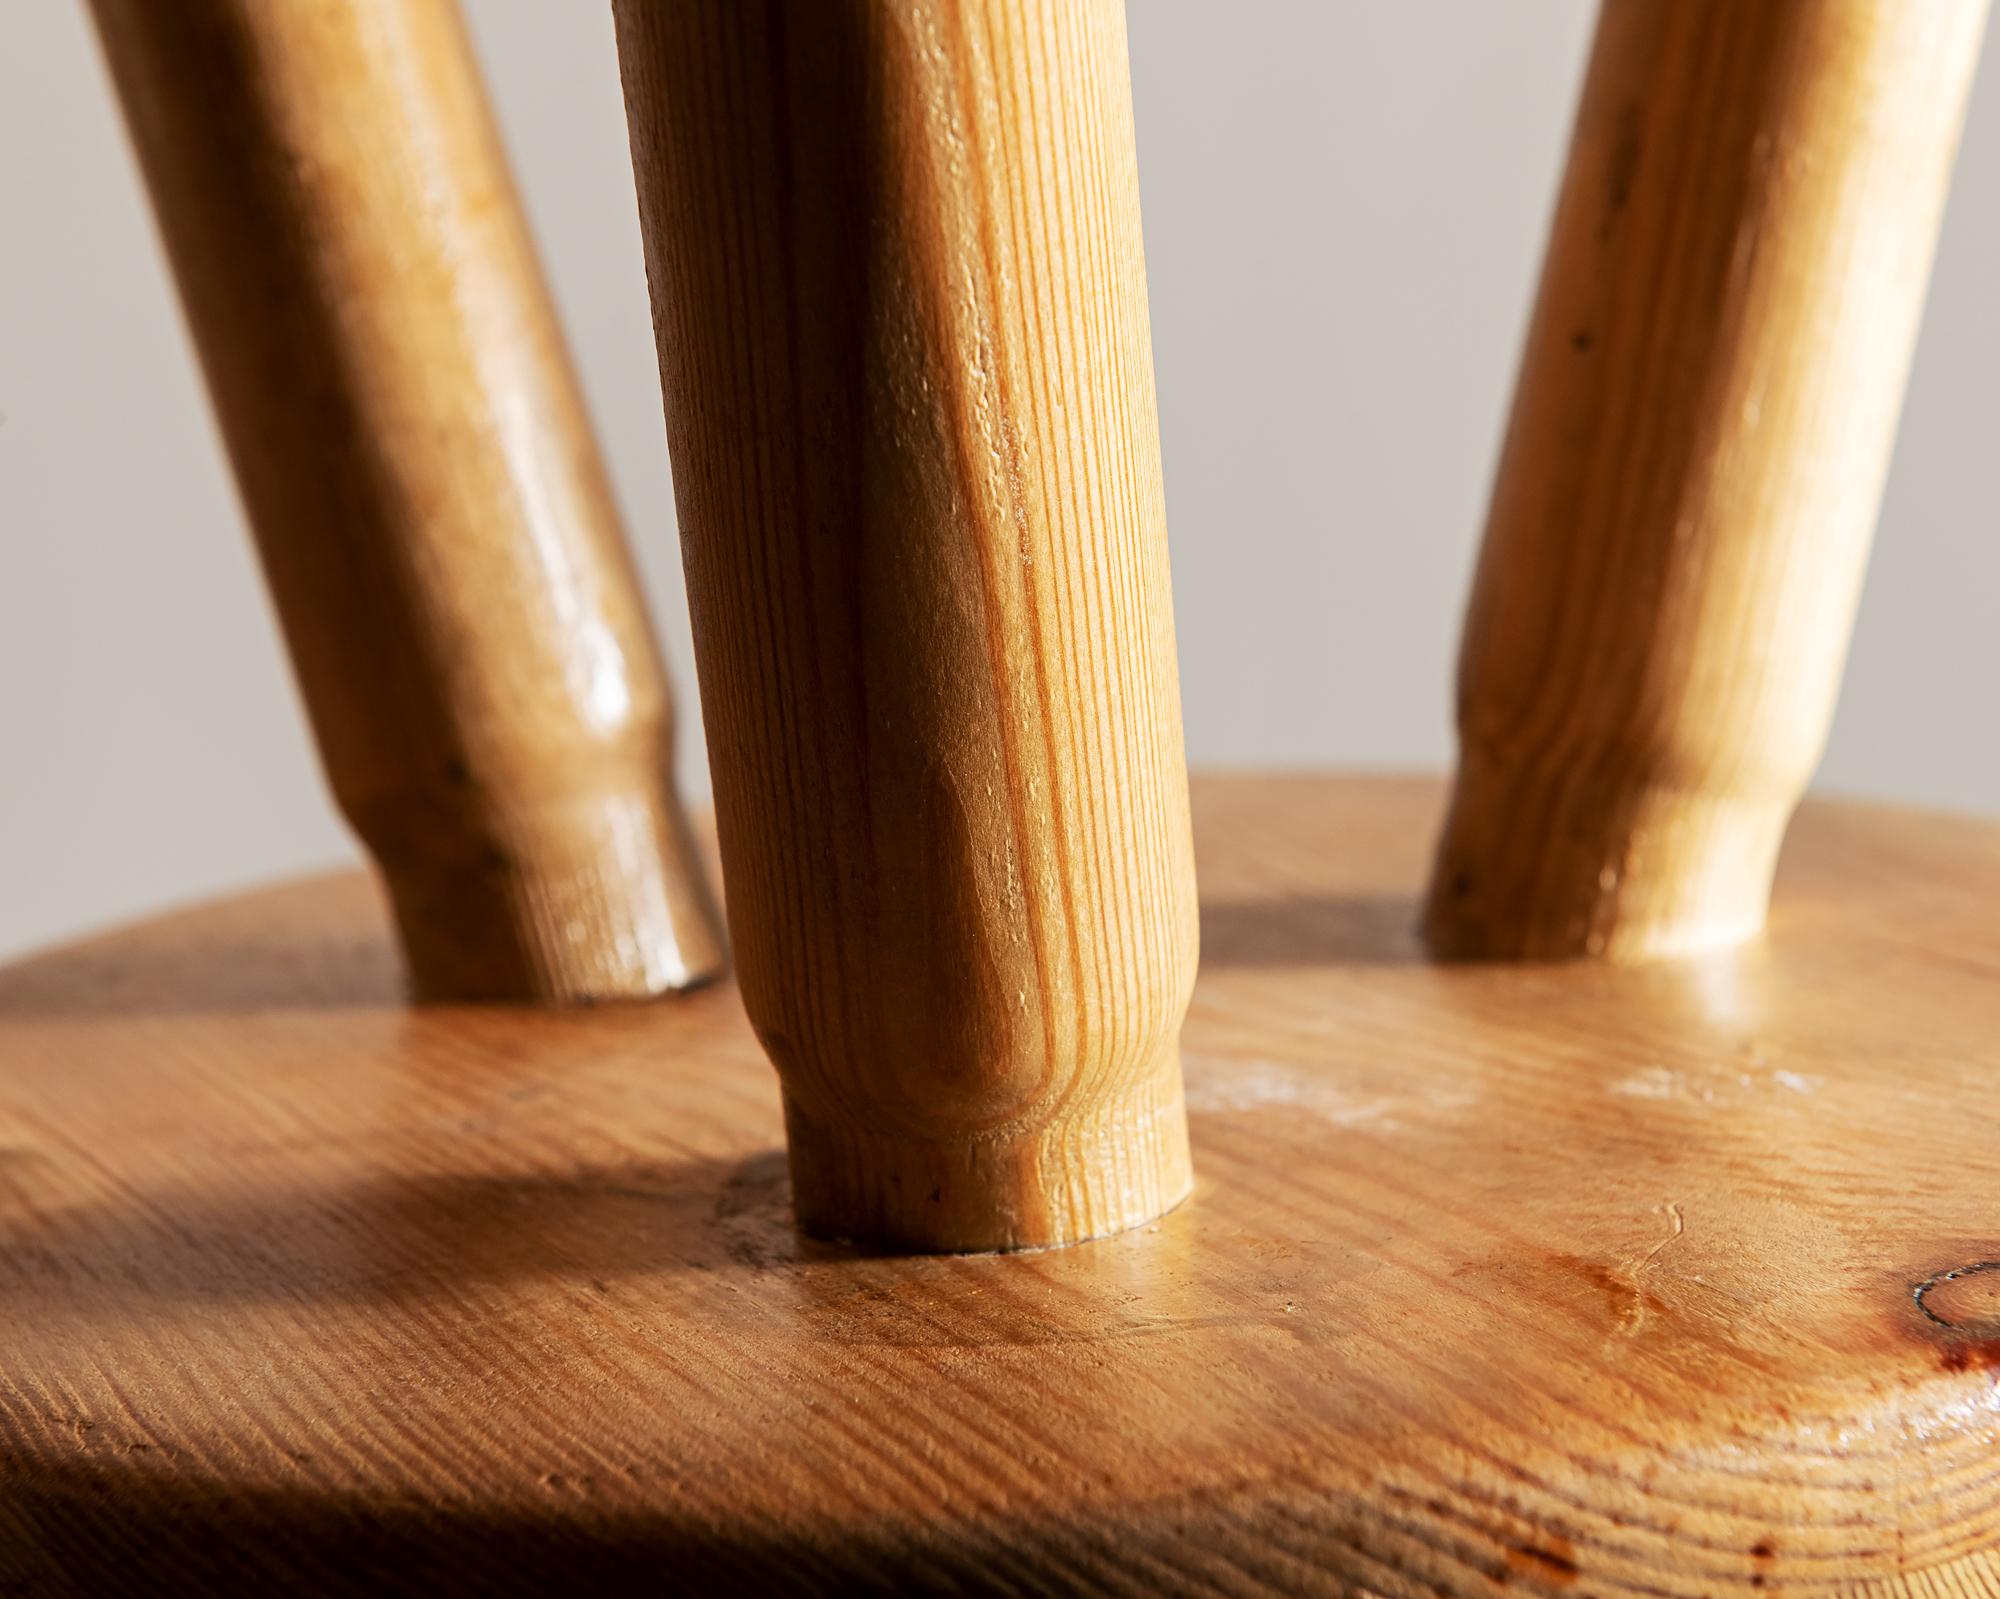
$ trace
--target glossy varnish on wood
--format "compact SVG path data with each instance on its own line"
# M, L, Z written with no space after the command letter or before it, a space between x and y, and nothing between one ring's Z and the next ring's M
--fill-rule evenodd
M918 1248L976 1249L1066 1242L1147 1221L1180 1199L1190 1182L1176 1040L1196 962L1194 892L1122 7L1117 0L618 0L616 15L739 982L784 1084L798 1208L816 1231Z
M1989 1091L2000 1019L2000 828L1815 804L1795 824L1765 940L1686 964L1425 965L1411 929L1440 794L1430 783L1284 779L1196 787L1206 957L1183 1039L1199 1188L1157 1224L1064 1251L980 1257L871 1258L800 1240L790 1221L778 1092L729 985L676 1004L556 1013L401 1007L380 907L356 878L267 892L43 958L0 975L0 1585L15 1593L562 1591L623 1579L636 1591L1245 1593L2000 1596L2000 1114Z
M721 950L670 785L670 727L663 675L609 492L454 5L443 0L92 0L334 793L385 872L418 987L434 995L562 1000L652 993L712 974Z
M1823 744L1892 442L1986 0L1609 0L1600 22L1496 488L1463 648L1460 689L1461 772L1429 902L1430 941L1447 955L1640 957L1718 946L1756 930L1782 830Z

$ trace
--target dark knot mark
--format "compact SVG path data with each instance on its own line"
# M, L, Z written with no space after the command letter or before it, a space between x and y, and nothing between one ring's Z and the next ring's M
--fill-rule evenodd
M1983 1336L2000 1336L2000 1276L1992 1284L1978 1284L1984 1293L1962 1305L1967 1296L1963 1291L1954 1293L1950 1286L2000 1271L2000 1261L1980 1261L1939 1273L1916 1286L1913 1295L1917 1308L1932 1322L1947 1329ZM1986 1301L1981 1314L1967 1314L1967 1310L1978 1303L1980 1298Z
M1984 1369L2000 1368L2000 1261L1978 1261L1936 1274L1913 1287L1913 1299L1920 1313L1932 1324L1956 1336L1943 1346L1939 1359L1945 1371L1962 1372L1977 1366Z

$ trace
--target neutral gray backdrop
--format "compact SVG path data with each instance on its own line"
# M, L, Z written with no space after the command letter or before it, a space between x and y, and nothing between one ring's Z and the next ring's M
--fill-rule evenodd
M1455 632L1588 34L1590 0L1130 0L1132 54L1188 739L1197 763L1443 765L1450 758L1449 679ZM0 548L0 956L181 900L355 857L323 790L129 155L78 0L10 0L0 61ZM1988 39L1866 597L1822 787L1956 807L2000 811L2000 754L1989 704L2000 571L1991 470L2000 437L2000 46ZM607 6L570 0L472 0L473 25L680 687L688 781L704 783L668 469Z

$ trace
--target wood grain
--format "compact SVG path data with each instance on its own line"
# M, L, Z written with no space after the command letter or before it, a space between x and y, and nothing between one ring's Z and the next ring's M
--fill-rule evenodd
M604 474L455 6L448 0L92 0L92 8L145 175L334 794L388 879L416 986L428 995L560 1001L653 993L711 976L721 961L719 937L673 792L665 679Z
M0 973L0 1581L10 1593L651 1591L1437 1595L2000 1596L2000 1271L2000 1110L1988 1092L2000 1022L2000 826L1812 803L1792 830L1765 939L1688 963L1425 964L1413 928L1440 791L1432 782L1214 779L1195 787L1206 952L1183 1042L1198 1191L1160 1222L1071 1250L965 1257L874 1257L802 1239L790 1222L779 1094L731 985L670 1005L537 1013L400 1005L381 906L358 877L284 887L151 924Z
M796 1201L815 1231L903 1247L977 1250L1068 1242L1148 1221L1181 1199L1190 1182L1176 1040L1197 958L1195 903L1123 20L1118 0L619 1L618 31L736 959L747 1006L784 1083Z
M1986 0L1767 0L1613 0L1603 8L1496 486L1463 645L1459 683L1460 775L1429 898L1429 941L1447 955L1637 959L1714 947L1750 935L1763 919L1778 841L1822 749L1891 448Z

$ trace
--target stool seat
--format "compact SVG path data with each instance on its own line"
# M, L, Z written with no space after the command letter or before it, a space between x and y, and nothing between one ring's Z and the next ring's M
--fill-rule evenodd
M178 1591L553 1592L628 1582L651 1590L1209 1593L2000 1594L2000 1020L2000 825L1815 801L1791 829L1767 935L1734 953L1652 966L1427 963L1413 933L1444 791L1429 778L1205 777L1194 788L1204 956L1182 1048L1198 1188L1156 1225L1057 1252L872 1258L793 1229L776 1080L727 981L675 1000L567 1011L405 1004L386 909L369 879L340 875L245 895L37 958L0 976L0 1591L45 1594Z

